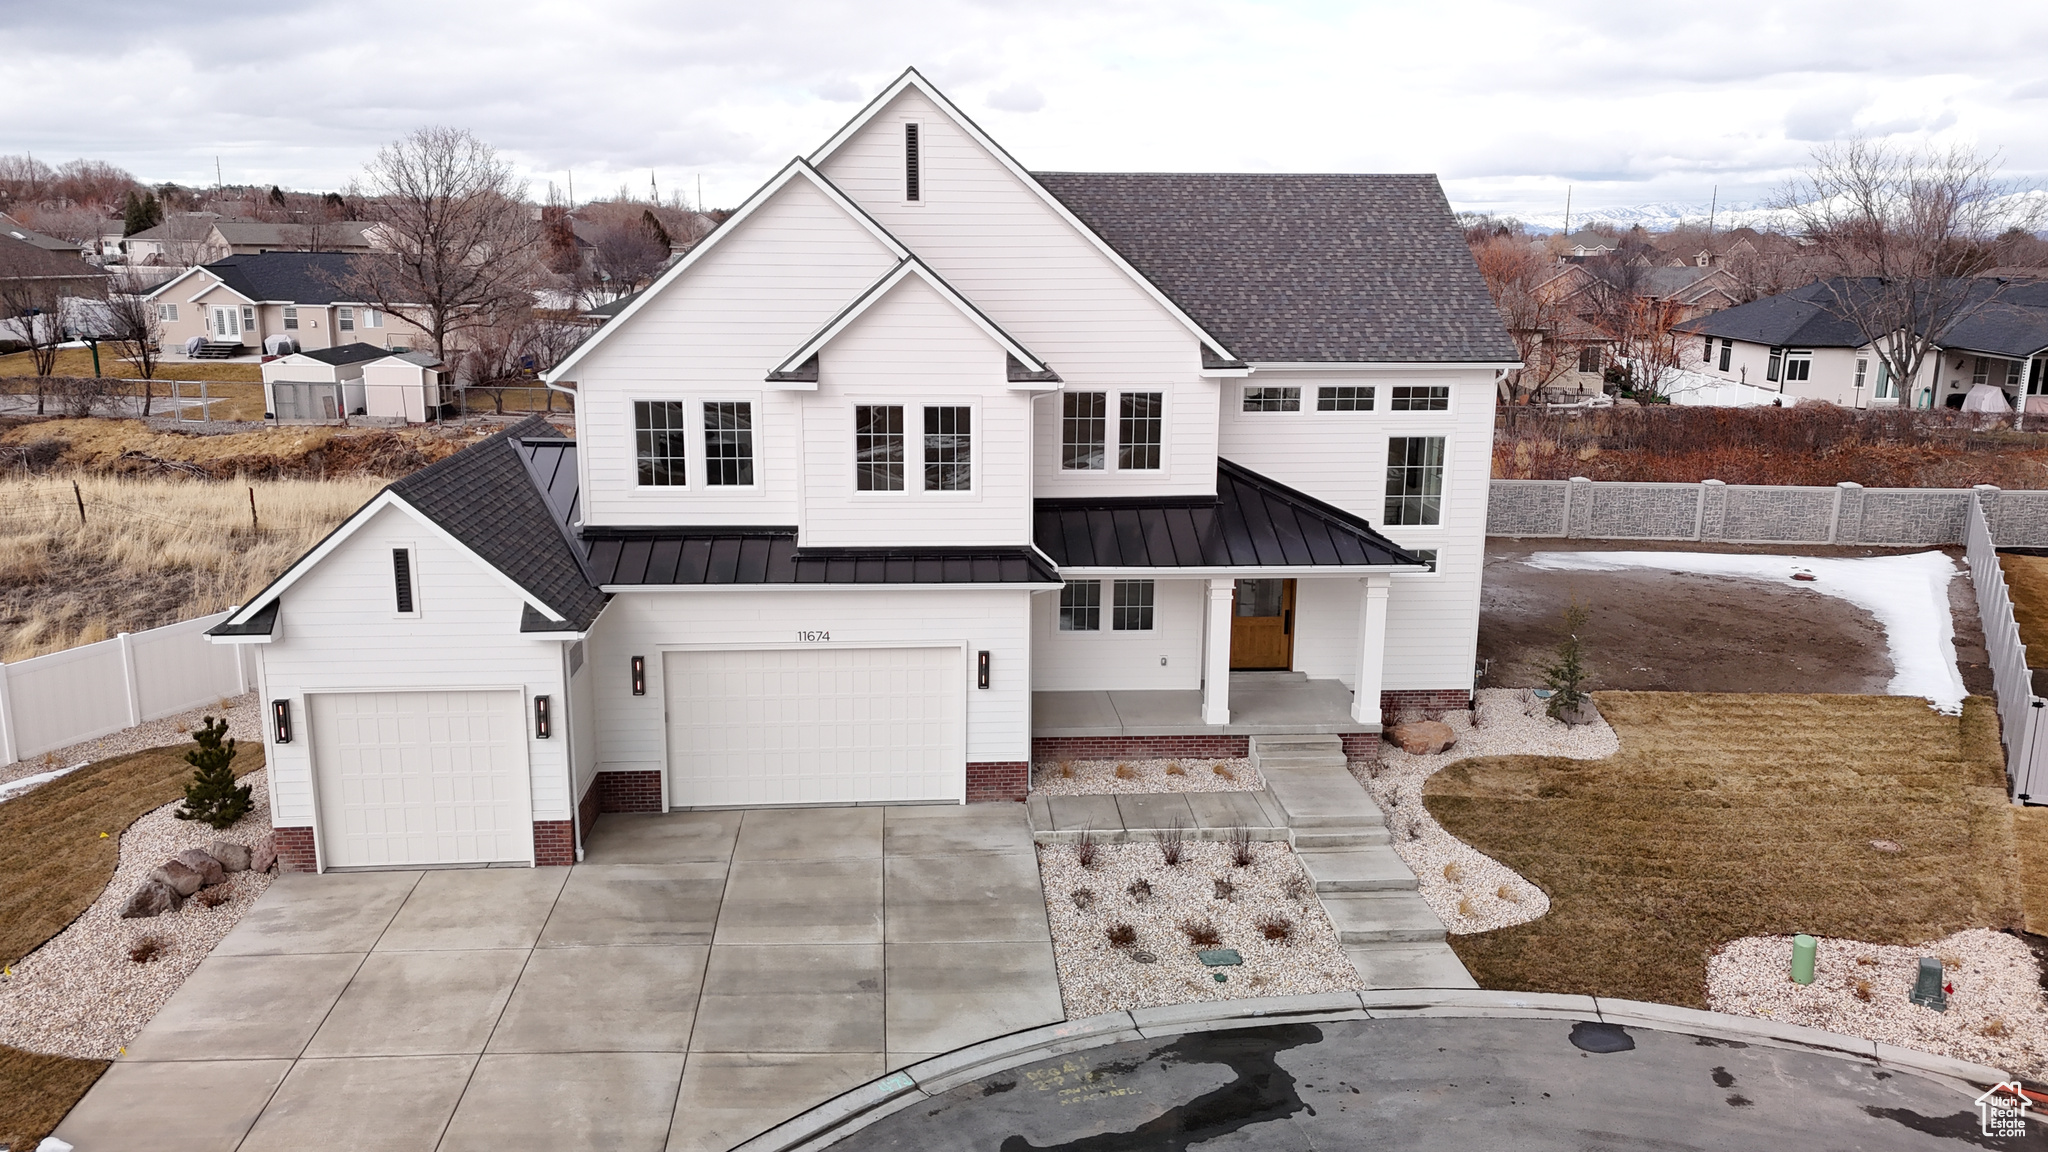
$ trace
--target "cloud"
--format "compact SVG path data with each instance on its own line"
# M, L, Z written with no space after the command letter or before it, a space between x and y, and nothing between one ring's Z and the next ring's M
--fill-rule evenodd
M840 103L859 101L869 94L851 80L842 77L824 81L814 86L811 90L814 95L823 100Z
M1022 81L990 92L985 100L989 107L1002 111L1017 113L1034 113L1045 107L1045 98L1036 86Z
M1787 113L1784 132L1788 138L1801 141L1819 142L1837 139L1852 133L1856 116L1866 102L1859 96L1828 95L1802 103Z

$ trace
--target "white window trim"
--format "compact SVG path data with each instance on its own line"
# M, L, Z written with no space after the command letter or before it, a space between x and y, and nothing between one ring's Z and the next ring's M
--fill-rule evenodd
M852 502L890 504L922 494L922 447L921 402L895 397L852 397L846 405L847 439L845 443L843 481ZM897 490L862 490L858 488L857 434L858 427L856 407L901 407L904 413L904 487Z
M351 307L337 307L336 331L356 331L356 310Z
M1299 418L1313 412L1315 385L1300 383L1259 383L1248 381L1238 388L1235 396L1234 415L1244 418L1261 419L1284 419ZM1260 409L1246 409L1245 404L1246 393L1251 390L1266 388L1295 388L1300 394L1298 407L1295 411Z
M1432 418L1453 418L1459 413L1459 407L1456 384L1448 382L1440 383L1412 381L1375 382L1375 414L1381 414L1396 420L1411 420ZM1393 391L1395 387L1418 387L1429 388L1442 387L1447 390L1446 406L1440 409L1408 410L1395 410Z
M1304 412L1313 412L1319 419L1372 419L1384 415L1387 401L1387 385L1378 381L1336 382L1323 381L1304 387L1303 408ZM1371 407L1367 409L1335 409L1326 411L1317 406L1320 402L1320 393L1323 388L1341 388L1370 389L1372 393Z
M701 430L687 426L692 398L687 396L634 394L626 396L623 408L623 423L626 442L627 490L629 499L660 498L683 492L692 492L697 489L695 469L701 466L694 445L701 450ZM681 403L685 405L685 458L682 484L646 485L640 483L637 449L636 403ZM698 421L701 425L701 406L695 409L699 414Z
M906 437L911 443L907 445L906 464L915 468L914 474L906 477L906 490L912 490L922 498L950 501L980 501L982 497L986 440L986 427L979 398L963 397L958 400L928 397L918 401L906 403ZM943 491L928 490L923 485L925 463L923 410L929 407L964 407L970 410L970 431L969 488L965 490Z
M1103 580L1104 602L1102 606L1105 622L1104 632L1114 635L1153 635L1159 631L1159 582L1157 578L1146 576L1110 577ZM1120 581L1142 581L1152 585L1152 622L1150 627L1139 629L1119 629L1115 627L1115 585Z
M423 612L422 582L420 576L420 552L417 542L413 540L391 540L384 543L386 565L384 570L386 583L385 588L390 620L412 620L421 619ZM408 572L411 588L412 612L397 611L395 574L391 569L392 553L401 549L406 550L408 558Z
M696 453L686 461L686 475L700 495L709 496L723 494L746 497L757 497L765 491L765 475L763 406L760 393L712 393L695 395L689 399L688 417L692 424L692 444ZM706 438L705 405L715 403L745 403L750 405L753 481L745 485L710 484L708 446Z
M1111 391L1106 435L1107 467L1100 471L1150 477L1168 477L1171 472L1172 427L1175 402L1172 388L1162 384L1155 387L1136 387ZM1121 463L1121 398L1128 394L1157 394L1161 397L1159 450L1160 463L1158 468L1122 468Z
M1447 529L1453 514L1453 479L1455 466L1456 437L1453 432L1412 429L1394 429L1380 437L1380 458L1379 470L1381 489L1378 504L1383 518L1386 497L1385 478L1390 459L1390 440L1396 438L1437 438L1445 441L1442 468L1444 482L1439 497L1439 520L1434 524L1397 524L1375 521L1375 525L1398 544L1403 543L1391 533L1405 535L1410 532L1441 533Z

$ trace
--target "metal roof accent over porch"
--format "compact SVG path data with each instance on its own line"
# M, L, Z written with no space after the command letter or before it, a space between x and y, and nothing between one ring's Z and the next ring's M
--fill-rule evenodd
M1376 531L1368 521L1231 462L1218 459L1217 496L1095 499L1038 499L1035 506L1034 537L1039 549L1062 568L1130 568L1134 569L1327 566L1419 567L1423 564Z
M976 584L1058 584L1059 574L1031 547L797 548L795 527L731 528L583 529L592 579L601 586Z

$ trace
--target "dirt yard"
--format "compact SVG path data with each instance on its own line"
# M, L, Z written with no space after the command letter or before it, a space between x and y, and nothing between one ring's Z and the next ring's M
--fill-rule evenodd
M1896 554L1884 549L1583 540L1490 538L1487 547L1478 653L1486 687L1540 686L1559 636L1561 613L1574 597L1594 609L1583 637L1595 689L1649 691L1883 694L1894 671L1882 629L1870 613L1842 600L1757 580L1652 571L1572 572L1535 570L1520 562L1532 553L1550 551L1663 551L1777 553L1807 556L1856 557ZM1968 578L1960 575L1949 587L1957 656L1968 692L1990 693L1990 677Z

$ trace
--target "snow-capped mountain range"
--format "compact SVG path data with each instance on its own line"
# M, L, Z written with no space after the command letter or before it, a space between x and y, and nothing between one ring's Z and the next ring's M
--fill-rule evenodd
M1746 226L1762 229L1789 226L1788 214L1750 202L1719 203L1657 202L1630 206L1573 208L1568 222L1573 230L1596 224L1608 224L1624 229L1639 225L1650 231L1665 231L1682 225L1703 226L1707 224L1711 208L1716 231ZM1565 229L1566 218L1561 206L1558 211L1545 213L1500 213L1514 216L1534 232L1555 232Z

